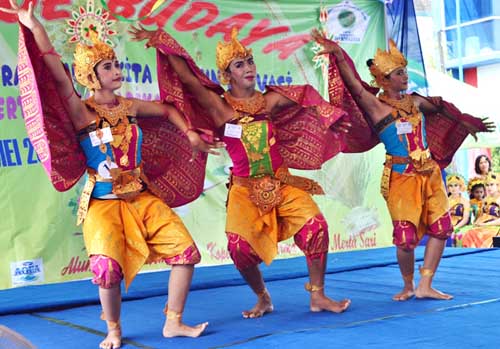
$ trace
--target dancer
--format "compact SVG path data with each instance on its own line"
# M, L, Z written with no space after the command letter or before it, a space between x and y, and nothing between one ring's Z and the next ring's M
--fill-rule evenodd
M469 223L470 215L470 207L469 200L463 197L463 192L465 192L466 188L464 180L461 176L457 175L447 175L446 182L448 190L448 198L450 209L450 213L452 224L454 229L457 230Z
M350 125L339 120L346 114L339 108L335 108L322 99L311 86L269 86L265 94L256 91L256 65L251 50L242 45L237 38L237 31L233 28L231 41L217 44L216 60L222 82L232 87L227 91L209 81L185 51L171 36L160 30L153 32L138 26L130 31L135 40L148 40L147 46L154 46L159 52L159 60L166 59L173 69L168 81L178 81L179 88L172 96L184 93L184 101L188 100L199 111L189 119L220 135L233 162L227 205L226 233L229 253L236 267L256 295L258 300L253 308L242 312L243 318L256 318L273 311L271 296L265 285L259 266L262 261L269 265L277 253L277 243L293 236L296 243L306 256L310 282L305 287L310 293L310 311L317 312L325 310L339 313L344 311L350 306L350 300L334 301L324 294L324 279L329 241L327 223L310 195L323 193L318 184L308 179L291 175L287 168L311 169L320 167L322 163L340 151L343 145L340 133Z
M448 200L450 208L450 215L453 227L453 232L451 237L452 241L452 246L457 247L461 244L462 233L461 228L469 224L470 220L470 215L471 209L469 201L462 195L466 188L464 180L460 175L453 174L446 177L446 183L448 191Z
M387 150L381 188L382 194L386 200L393 223L393 242L397 247L397 258L404 283L403 290L392 297L396 301L405 301L412 297L450 300L452 296L432 288L432 281L438 267L446 241L453 230L448 210L448 202L438 163L444 167L451 159L454 153L468 133L474 135L478 132L491 130L492 124L465 114L460 113L452 106L439 99L424 98L416 94L410 95L403 93L408 87L407 61L391 40L388 53L379 49L374 58L366 62L377 86L383 89L383 93L376 97L378 90L363 83L355 71L353 63L338 44L328 39L317 30L313 30L311 37L324 48L319 54L330 54L330 72L338 72L346 88L344 98L335 105L342 106L354 117L367 115L365 143L367 150L382 140ZM414 250L425 233L429 236L425 251L423 267L420 268L421 277L417 288L414 287ZM425 136L432 131L433 139Z
M81 176L86 167L89 178L83 191L78 212L78 221L83 223L84 242L90 259L90 268L94 275L92 282L99 286L99 295L108 332L106 337L100 344L100 348L120 348L122 335L120 324L121 294L120 283L123 277L127 288L145 262L163 261L172 266L168 288L168 303L164 311L166 316L163 332L164 337L184 336L197 337L206 329L207 322L191 327L182 322L182 315L195 265L200 261L200 253L181 220L159 196L182 203L195 199L196 195L181 197L182 190L200 193L199 183L193 183L197 172L204 169L203 157L192 155L198 160L188 163L191 156L190 143L195 153L199 151L217 154L213 148L222 147L221 143L207 144L188 125L177 109L170 105L120 97L113 92L122 86L122 73L113 49L99 40L98 35L89 28L93 45L78 44L74 53L75 73L78 82L93 91L93 96L83 102L75 92L71 80L67 74L43 26L34 15L32 2L26 11L11 0L11 9L1 8L4 12L16 14L22 26L20 36L24 39L36 76L44 85L40 92L45 127L39 131L48 138L52 159L51 178L57 188L63 190L69 189ZM171 162L177 174L187 179L180 190L170 189L164 179L176 174L157 168ZM142 139L148 139L148 147L142 147ZM180 130L167 126L167 119ZM145 175L149 173L155 176L149 180ZM161 132L164 139L157 140ZM147 126L143 131L139 125ZM171 136L175 142L168 141ZM203 175L197 181L203 181Z
M476 177L469 180L468 187L468 191L470 200L471 214L471 223L474 223L477 218L479 217L482 212L482 207L486 193L485 185L484 184L484 180L480 177Z

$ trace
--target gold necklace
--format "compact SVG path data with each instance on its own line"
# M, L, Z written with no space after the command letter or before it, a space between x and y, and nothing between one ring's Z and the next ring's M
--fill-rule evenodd
M414 131L419 124L420 124L421 120L421 114L419 110L415 104L412 97L406 94L399 100L388 97L385 93L381 93L378 98L385 103L389 105L398 111L400 118L404 118L408 120L412 125Z
M96 121L96 125L99 125L102 119L102 129L111 126L111 130L113 137L111 144L113 148L119 148L123 154L119 160L120 165L125 167L129 165L128 151L132 136L132 130L127 116L130 114L130 107L132 106L133 102L117 95L118 105L112 108L97 104L93 96L84 102L97 113ZM101 143L100 148L101 152L106 153L106 145ZM97 133L100 139L102 136L102 131Z
M239 99L235 98L227 90L224 94L224 97L227 102L233 109L238 112L242 112L250 115L254 115L259 112L264 110L266 106L266 102L264 97L261 92L256 91L252 97Z
M383 101L385 103L399 110L404 110L407 114L411 114L415 111L419 112L418 111L415 105L411 96L406 94L402 96L402 98L398 100L393 98L388 97L386 94L383 93L379 95L379 99Z

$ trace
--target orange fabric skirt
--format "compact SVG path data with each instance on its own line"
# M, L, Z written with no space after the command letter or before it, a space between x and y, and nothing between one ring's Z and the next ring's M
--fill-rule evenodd
M446 193L439 166L437 164L430 175L424 175L417 173L403 174L393 171L391 172L389 192L387 203L390 214L393 221L408 221L414 224L417 229L417 234L420 240L427 231L429 226L435 222L449 210L448 198Z
M237 184L233 184L229 192L227 209L226 232L237 234L244 238L263 261L269 265L276 255L278 250L277 243L293 236L301 229L308 220L320 214L320 210L309 193L289 185L282 184L281 188L281 192L283 200L267 214L262 214L254 203L249 200L250 192L249 188Z
M83 225L84 240L88 255L104 255L112 258L120 264L124 275L125 283L127 288L145 262L152 262L182 254L190 245L194 245L193 239L176 213L160 199L149 192L145 191L132 201L116 200L107 200L91 199L88 212Z
M471 229L466 232L462 238L462 247L477 248L488 248L493 247L493 236L500 236L500 226L496 225L490 226L481 226ZM477 220L476 222L487 222L498 218L498 217L490 215L483 213Z

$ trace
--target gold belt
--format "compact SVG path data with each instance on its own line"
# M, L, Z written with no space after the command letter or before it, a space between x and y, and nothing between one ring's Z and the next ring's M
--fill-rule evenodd
M319 183L307 178L291 175L287 168L280 167L273 176L267 175L259 177L240 177L232 175L231 174L230 185L234 184L246 187L250 189L250 199L259 209L263 214L267 213L282 201L281 188L281 184L285 184L290 185L314 195L315 194L325 194Z
M112 177L111 179L100 176L94 169L90 168L87 169L88 175L88 179L83 189L80 200L77 216L77 225L81 224L85 218L87 213L92 192L95 186L96 182L110 182L113 184L112 191L119 199L127 200L128 201L133 199L138 196L144 187L143 182L141 179L141 167L138 167L131 170L124 171L118 168L113 168L110 172Z
M390 181L390 177L392 170L392 164L412 164L414 172L425 175L430 175L433 171L435 167L436 162L432 159L431 154L429 149L418 149L413 151L407 156L394 156L386 153L386 156L381 183L381 192L384 198L387 200L389 193Z

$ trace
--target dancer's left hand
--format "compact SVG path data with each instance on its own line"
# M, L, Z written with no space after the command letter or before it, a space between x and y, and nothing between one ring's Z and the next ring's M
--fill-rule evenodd
M495 124L492 120L491 122L488 117L486 117L481 119L482 122L485 126L487 130L483 132L493 132L496 128Z
M331 127L335 132L342 133L348 133L352 125L350 122L346 121L338 121Z
M486 116L485 118L481 118L482 123L485 127L486 129L485 131L481 130L479 130L474 126L473 126L468 123L467 122L467 127L470 135L474 138L475 141L478 141L477 133L482 132L493 132L496 128L495 124L493 121L489 121L489 120Z

